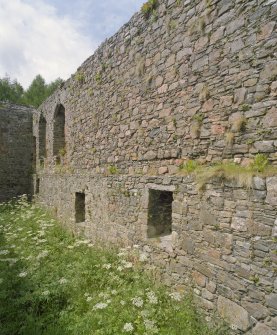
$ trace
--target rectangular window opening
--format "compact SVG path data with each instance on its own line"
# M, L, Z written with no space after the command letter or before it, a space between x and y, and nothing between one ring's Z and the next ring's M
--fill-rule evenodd
M147 235L149 238L153 237L157 237L161 236L170 235L172 231L172 212L173 192L169 191L149 189L148 219Z
M85 220L85 193L81 193L77 192L76 194L75 192L75 222L77 223L84 222Z

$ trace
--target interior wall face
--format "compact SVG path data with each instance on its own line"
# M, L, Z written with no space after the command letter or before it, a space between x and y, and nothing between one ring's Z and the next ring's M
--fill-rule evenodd
M32 176L34 148L32 130L32 116L33 110L30 108L1 102L0 107L0 202L9 200L14 197L24 194L32 195Z
M179 175L179 167L185 159L196 160L205 165L228 159L243 165L249 164L258 153L266 155L272 165L277 165L277 59L277 4L273 1L186 1L160 0L156 14L147 19L139 12L112 37L103 43L90 58L85 61L71 78L40 106L34 116L34 135L40 149L39 120L43 117L46 121L46 141L47 157L34 178L39 180L38 200L53 211L67 226L95 241L101 240L118 245L139 245L139 250L160 272L161 278L166 284L193 289L198 304L209 314L217 313L239 333L259 335L275 334L277 330L276 236L277 232L277 177L255 177L249 190L233 182L212 179L200 193L194 178ZM57 107L64 106L65 119L64 132L65 149L58 162L55 157L55 122ZM76 193L85 194L85 221L76 220ZM157 208L166 213L160 217L161 225L148 219L155 208L153 202L157 201ZM171 204L171 226L166 232L161 229L170 219L162 204ZM153 238L149 232L151 225L157 228ZM162 195L159 201L152 194ZM37 166L40 157L37 151Z

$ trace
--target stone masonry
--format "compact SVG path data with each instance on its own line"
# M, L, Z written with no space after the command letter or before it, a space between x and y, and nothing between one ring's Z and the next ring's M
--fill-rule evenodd
M40 106L34 116L34 135L36 139L36 158L37 172L35 177L37 198L55 213L68 226L96 241L120 245L137 245L144 258L159 269L159 275L166 284L193 290L196 301L207 313L220 315L238 334L272 335L277 333L277 281L276 277L277 197L277 176L252 178L252 187L247 189L234 182L213 179L201 193L193 177L180 175L179 167L186 159L195 160L205 165L229 159L243 165L249 164L258 153L265 154L273 166L277 166L277 2L272 0L204 0L188 1L160 0L157 8L147 19L139 12L112 37L103 43L90 58L86 60L71 78Z
M32 125L33 109L24 106L20 106L1 102L0 105L0 202L3 201L9 200L14 197L24 194L32 194L32 184L34 145L33 147Z

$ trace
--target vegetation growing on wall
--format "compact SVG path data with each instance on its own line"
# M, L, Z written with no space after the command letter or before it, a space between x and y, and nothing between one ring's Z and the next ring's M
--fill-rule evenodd
M155 11L158 5L158 0L149 0L141 6L141 11L145 18L149 18Z
M264 177L273 176L277 174L277 167L270 165L267 157L263 154L257 154L254 158L253 162L247 166L242 166L233 162L220 162L210 166L201 165L197 164L197 162L190 160L186 163L180 166L180 172L187 174L193 173L196 179L197 184L199 189L201 189L209 182L214 179L219 179L233 181L237 182L241 186L247 187L248 188L252 188L253 177L256 176Z

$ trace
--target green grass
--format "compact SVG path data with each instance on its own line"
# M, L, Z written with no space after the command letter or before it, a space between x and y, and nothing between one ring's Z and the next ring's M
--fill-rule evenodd
M258 176L264 178L277 175L277 166L270 165L267 157L263 154L257 154L254 158L252 163L247 166L243 166L235 163L231 161L229 162L219 162L215 164L211 165L201 165L194 161L190 160L185 164L181 165L179 173L185 175L192 174L195 178L198 190L201 190L205 188L206 184L214 180L221 180L234 181L240 186L250 189L253 184L253 177Z
M0 204L0 323L1 335L15 335L20 334L29 335L83 335L120 335L126 334L149 335L153 334L164 335L224 335L227 331L211 329L203 322L203 318L196 312L189 297L177 292L170 292L161 285L155 284L148 273L144 271L134 249L109 250L94 246L89 240L78 239L64 229L52 218L41 209L27 202L23 199L13 204Z

